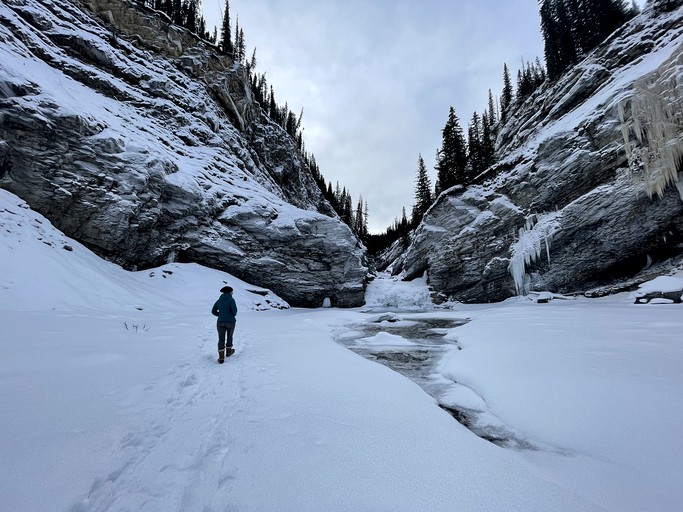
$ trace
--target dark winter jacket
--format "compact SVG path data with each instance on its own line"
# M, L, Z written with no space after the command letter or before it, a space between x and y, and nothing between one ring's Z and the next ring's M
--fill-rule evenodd
M231 293L223 293L213 306L212 310L212 314L218 317L217 321L224 323L235 323L236 321L237 307Z

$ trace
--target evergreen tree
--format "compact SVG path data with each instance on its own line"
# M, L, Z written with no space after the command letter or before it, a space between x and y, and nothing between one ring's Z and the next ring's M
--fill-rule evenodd
M285 124L285 130L292 138L296 138L297 122L296 115L289 109L287 116Z
M239 60L244 63L246 56L246 44L244 32L242 28L240 28L239 35Z
M522 70L518 70L517 75L517 88L515 96L520 101L528 95L529 85L528 80L526 80L526 74L522 73Z
M330 203L335 211L337 210L337 207L335 203L335 198L331 182L329 182L327 188L326 192L325 197Z
M183 7L182 0L173 0L172 20L174 24L182 26L183 22Z
M339 183L337 180L334 191L334 195L336 203L340 206L340 210L341 209L342 197L342 191Z
M466 171L467 161L466 144L463 131L459 123L459 120L453 107L451 106L446 124L442 132L442 146L438 152L435 167L437 171L437 184L436 191L437 195L442 191L447 189L457 184L464 184L466 181Z
M233 54L233 48L231 31L230 10L229 6L229 2L230 1L226 0L225 5L225 10L221 30L221 35L220 46L224 53Z
M541 6L541 28L545 45L544 50L549 77L554 80L566 69L571 65L577 62L578 51L576 42L584 37L580 24L581 17L578 3L572 0L565 4L565 0L544 0Z
M439 170L439 166L440 154L441 150L437 149L435 153L435 169L437 172L436 179L434 187L434 198L438 197L445 188L441 182Z
M261 106L268 107L266 99L267 99L268 89L267 80L266 82L265 74L262 74L255 77L254 84L254 93L256 100Z
M207 30L205 18L201 15L197 15L196 29L196 33L201 37L205 39L210 40L210 35ZM201 4L197 1L195 10L197 13L201 12Z
M404 250L407 249L410 244L410 240L409 236L410 226L408 221L405 206L402 209L402 217L399 226L398 233L400 234L402 242L402 246Z
M364 237L366 233L365 218L364 208L364 204L362 196L360 196L357 205L354 220L354 226L353 230L356 235L360 238Z
M636 13L632 8L628 9L624 0L541 0L540 14L541 20L541 29L545 45L544 50L548 75L553 80L571 66L578 62L580 57L591 51L615 30Z
M424 161L421 155L419 155L418 162L418 168L416 178L415 200L415 204L413 208L412 219L413 226L417 226L422 219L425 213L431 205L433 200L431 192L432 188L431 184Z
M239 60L239 53L240 49L239 47L240 43L239 36L240 29L239 24L239 16L236 17L234 36L233 49L234 49L235 57L236 60Z
M278 107L277 112L277 121L283 129L286 129L286 123L289 111L288 103L286 101L284 107Z
M513 90L509 72L507 65L508 64L504 64L503 77L503 89L500 102L500 118L502 123L505 123L507 120L508 111L512 103L513 95Z
M594 48L616 29L629 19L629 15L628 10L623 0L583 0L582 25L585 36L580 47L583 52L588 52Z
M235 34L234 51L235 59L239 62L244 62L246 55L246 45L243 30L239 26L239 18L237 18L236 23L235 30Z
M469 172L467 178L466 183L469 183L475 177L483 171L485 167L481 135L481 128L480 119L476 111L474 112L468 127L468 148L469 152L468 157L468 168Z
M518 103L520 103L526 98L530 96L545 80L545 71L538 58L534 64L527 62L522 62L522 69L518 71L517 80L517 85L516 98Z
M488 168L495 163L495 142L491 126L489 122L489 117L487 112L485 112L481 119L482 126L481 139L482 166L484 170Z
M546 64L550 78L554 80L561 72L558 60L559 45L555 35L557 32L557 25L554 14L554 5L552 0L546 0L541 3L540 12L541 30L544 41L544 53Z
M270 119L277 123L278 121L278 108L275 99L274 91L272 85L270 86L269 105L268 112Z
M490 88L488 91L488 111L487 109L489 125L493 127L497 124L497 117L494 100L493 95Z
M534 72L534 76L535 86L538 87L543 84L546 80L546 71L538 56L535 60Z
M186 14L184 26L192 33L197 33L198 20L197 1L195 0L189 0L186 4Z
M303 106L298 117L296 121L295 128L294 126L295 132L298 132L301 128L304 110Z
M354 223L353 214L352 200L350 195L344 186L342 191L340 203L340 207L341 211L339 213L342 221L346 223L349 227L353 228Z
M586 0L552 0L556 3L555 12L558 19L562 47L570 50L569 55L578 57L584 48L588 48L587 39L591 27L587 26L587 17L582 13L585 9ZM573 44L573 51L571 48Z

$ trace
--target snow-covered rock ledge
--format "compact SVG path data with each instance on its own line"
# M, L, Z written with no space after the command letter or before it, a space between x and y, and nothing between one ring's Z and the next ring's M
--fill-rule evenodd
M632 294L636 304L644 304L648 303L653 304L664 304L677 303L679 304L683 302L683 277L667 276L661 276L640 286L638 291Z

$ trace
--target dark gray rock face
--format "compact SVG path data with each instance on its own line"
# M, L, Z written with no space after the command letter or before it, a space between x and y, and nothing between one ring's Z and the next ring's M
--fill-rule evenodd
M102 255L129 268L144 268L172 261L192 261L223 270L260 286L270 288L294 305L319 307L327 296L334 306L355 306L364 303L365 251L347 226L336 218L301 159L295 143L281 128L271 123L252 99L246 70L195 37L124 0L102 0L51 2L9 0L0 4L0 186L19 196L65 233Z
M497 138L501 161L479 178L479 185L445 191L424 217L407 252L394 263L393 270L411 279L427 271L432 289L458 300L472 302L496 301L531 290L547 290L562 293L580 292L635 276L647 265L683 254L683 175L680 170L683 147L683 11L680 1L673 10L650 9L614 34L603 46L553 84L547 84L511 113L511 117Z

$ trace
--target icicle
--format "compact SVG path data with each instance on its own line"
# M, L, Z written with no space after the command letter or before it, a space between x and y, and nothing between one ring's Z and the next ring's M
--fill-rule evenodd
M526 268L540 259L543 252L543 244L545 244L545 251L548 263L550 263L550 246L553 236L560 230L558 219L560 212L553 212L548 214L540 215L533 214L526 218L525 226L519 229L518 238L511 248L512 254L508 268L514 280L516 291L519 295L526 295L530 290L530 279L526 272Z
M649 197L657 196L662 197L666 188L670 185L675 185L683 201L683 186L681 182L681 175L678 171L683 159L683 142L678 138L683 124L683 96L674 78L668 79L663 75L675 68L677 64L670 61L661 66L659 71L649 77L634 83L634 94L630 103L630 118L626 117L626 109L623 103L617 105L621 122L621 130L632 175L644 181L646 191ZM683 54L679 54L671 60L683 60Z

